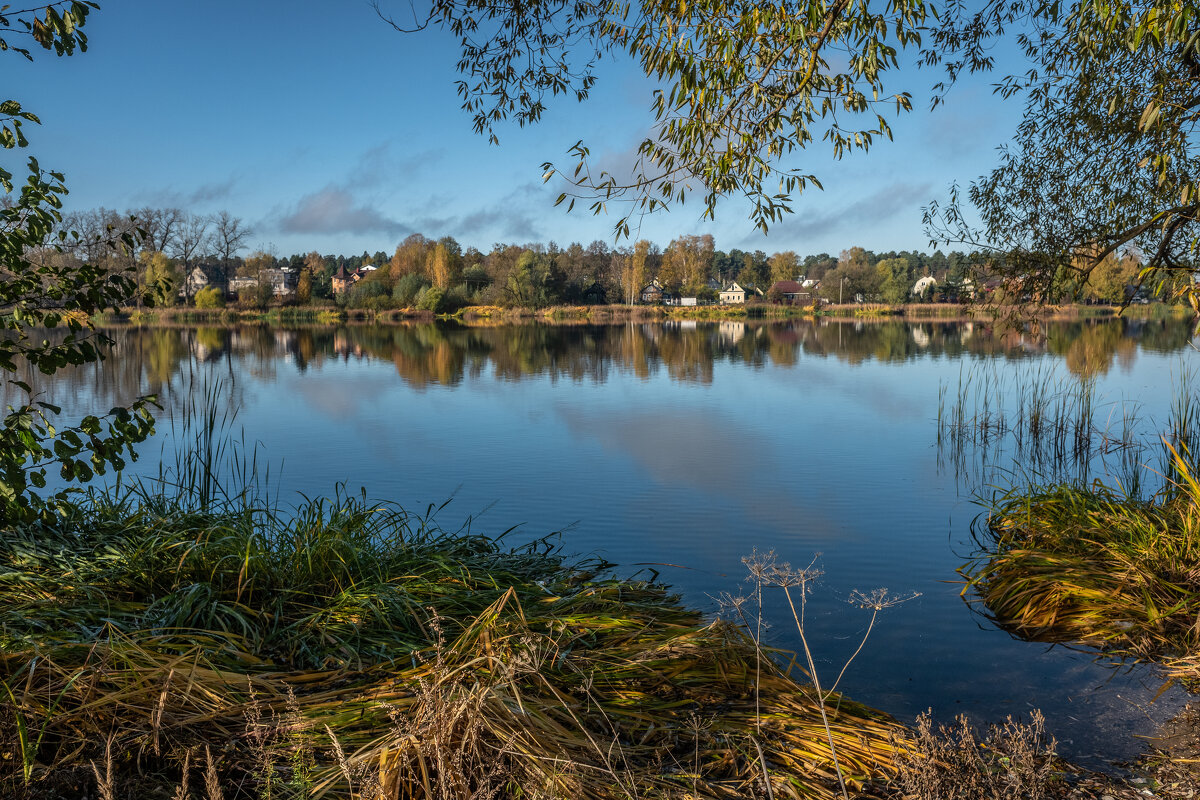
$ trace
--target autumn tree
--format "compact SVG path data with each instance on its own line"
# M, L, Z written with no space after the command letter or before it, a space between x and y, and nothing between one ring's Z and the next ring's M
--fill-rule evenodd
M398 245L390 262L390 273L393 281L407 274L419 274L424 277L429 278L426 268L429 252L435 244L420 233L414 233L407 237Z
M837 261L837 267L827 272L821 281L820 296L831 302L850 302L860 296L867 301L878 299L880 280L873 261L873 255L861 247L853 247L842 252Z
M143 247L150 251L166 252L173 247L179 224L184 214L179 208L156 208L147 206L132 212L132 216L136 218L138 225L143 231Z
M1131 299L1133 290L1136 285L1142 265L1137 255L1131 253L1119 258L1116 254L1109 254L1092 268L1086 292L1088 298L1112 304L1122 304Z
M630 263L630 280L629 293L631 297L635 297L647 285L648 265L648 257L653 245L647 240L643 239L637 241L634 245Z
M770 278L772 283L788 280L794 280L799 274L799 267L797 255L794 251L785 251L773 254L768 262L770 267Z
M270 269L276 266L277 259L274 254L263 249L259 249L252 252L244 259L238 273L244 277L259 277L264 270Z
M995 270L1026 285L1025 296L1048 298L1074 292L1109 255L1138 251L1145 257L1139 279L1169 295L1185 295L1200 310L1200 285L1191 279L1200 261L1200 192L1197 125L1200 120L1200 49L1195 4L1178 0L1049 3L1038 0L989 0L933 6L921 0L886 2L728 3L711 0L689 3L489 3L431 0L420 13L396 0L373 0L382 18L403 32L441 27L459 41L460 95L477 131L495 141L501 122L537 123L558 94L584 101L592 90L602 58L624 55L653 80L649 123L627 174L607 171L582 140L572 148L571 165L542 164L543 178L567 184L557 201L571 208L582 199L595 214L628 200L615 224L616 234L629 236L631 216L679 204L691 187L700 187L704 217L713 217L722 198L744 196L754 225L764 230L790 212L798 194L821 183L797 159L798 152L823 142L836 157L868 149L892 133L892 120L911 108L909 93L890 89L890 77L913 60L946 68L946 80L935 89L934 105L944 102L959 75L994 69L997 46L1011 42L1028 63L997 81L1001 95L1024 101L1018 132L993 171L944 203L927 206L926 224L932 238L990 252ZM974 205L983 224L972 226L966 205ZM411 25L394 15L392 3L413 17Z
M896 258L882 259L875 265L876 281L879 297L883 302L897 304L906 302L915 279L912 275L909 260L897 256Z
M994 68L989 52L1001 37L1014 38L1030 66L1027 70L999 77L999 92L1023 101L1023 117L1011 144L1001 150L1000 165L968 188L965 199L955 191L946 205L930 207L926 220L936 238L989 251L995 271L1020 287L1018 294L1051 299L1071 296L1115 254L1141 253L1145 261L1137 278L1168 297L1184 295L1199 309L1200 299L1193 279L1200 242L1200 141L1195 134L1200 117L1200 37L1196 35L1195 5L1171 0L1102 3L1045 3L1028 0L989 0L981 5L950 4L932 31L933 60L945 61L951 76ZM970 225L961 205L973 204L983 224Z
M449 254L445 245L440 243L432 249L427 258L428 264L426 271L434 287L444 290L449 287L451 274Z
M193 266L205 256L205 251L209 243L208 233L210 222L208 217L201 215L186 213L180 218L173 244L172 256L179 262L185 276L190 274ZM191 300L190 296L186 299Z
M211 228L210 241L212 250L219 260L225 277L230 274L233 259L238 251L242 249L252 234L252 229L246 225L242 219L234 216L224 210L210 217Z
M665 290L676 291L682 286L685 275L685 255L676 240L671 242L663 252L661 261L656 277Z
M141 284L143 293L154 307L168 307L176 304L184 278L177 262L160 251L149 251L143 250L139 259L143 266Z
M530 250L523 250L506 281L505 290L508 301L512 306L535 308L544 307L548 302L547 285L551 279L550 260L543 254L536 254Z
M312 271L307 267L303 267L298 278L296 289L296 301L302 305L306 305L311 301L313 285L313 276Z

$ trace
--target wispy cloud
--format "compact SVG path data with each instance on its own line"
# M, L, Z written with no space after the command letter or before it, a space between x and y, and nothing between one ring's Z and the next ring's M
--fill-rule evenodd
M364 195L374 194L370 190L395 185L398 180L408 179L444 157L445 149L431 148L397 157L390 142L384 142L363 152L342 179L331 182L323 188L305 195L268 226L285 233L312 234L383 234L395 237L401 237L413 232L414 227L384 213Z
M231 177L224 181L205 183L189 191L176 188L151 190L144 193L143 197L146 202L152 205L166 207L178 207L188 211L195 211L197 206L204 206L227 199L231 196L236 185L236 179Z
M348 188L364 189L392 183L399 180L411 180L425 170L443 160L447 153L446 149L440 147L424 149L397 157L392 142L384 142L367 150L362 154L342 185Z
M429 235L439 236L448 233L459 237L476 240L486 234L499 240L536 241L543 237L536 221L549 210L552 199L541 183L527 182L517 186L508 193L494 202L465 213L441 215L427 214L413 220L413 227ZM432 199L424 204L426 208L436 208L442 204ZM540 209L537 204L545 204Z
M332 185L302 197L297 203L293 211L279 220L278 227L281 231L289 233L328 234L353 233L383 233L395 236L401 236L411 232L407 226L358 201L350 191L345 188Z
M931 195L931 184L926 182L915 184L895 183L885 186L866 196L842 206L825 205L811 211L803 207L771 228L771 236L781 238L816 237L845 230L861 230L864 225L881 223L903 214L913 212L927 201ZM761 245L761 235L745 238L741 246ZM814 196L823 200L830 196L826 193Z

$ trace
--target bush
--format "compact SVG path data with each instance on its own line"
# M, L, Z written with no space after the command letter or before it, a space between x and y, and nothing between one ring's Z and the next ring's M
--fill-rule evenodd
M413 305L418 294L430 284L419 274L411 273L401 277L396 283L392 295L398 306L405 307Z
M388 287L383 281L374 279L365 279L351 287L347 294L347 305L352 308L378 308L381 304L377 302L369 302L376 298L383 298L390 300ZM384 307L391 305L385 303Z
M223 308L225 304L225 300L223 292L219 289L215 287L206 287L198 291L194 297L196 309L214 309Z
M436 313L444 313L446 309L446 298L444 290L436 287L428 287L419 293L416 300L416 308L420 310L427 310Z
M458 285L447 290L443 302L444 313L453 313L462 308L475 304L476 293L471 291L464 285Z

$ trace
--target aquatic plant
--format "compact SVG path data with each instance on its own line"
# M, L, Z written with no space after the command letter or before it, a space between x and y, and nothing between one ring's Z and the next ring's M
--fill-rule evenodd
M981 551L960 570L967 580L963 595L979 601L996 623L1022 637L1046 641L1077 642L1098 647L1109 653L1165 663L1181 677L1200 681L1200 630L1195 623L1200 612L1200 485L1187 455L1172 448L1174 480L1170 488L1145 501L1130 496L1127 492L1095 483L1089 486L1061 485L1037 491L1013 490L994 498L980 533Z
M1040 486L1065 482L1084 484L1096 473L1113 481L1132 498L1142 497L1147 482L1146 451L1159 452L1159 477L1169 479L1176 452L1183 453L1194 469L1193 453L1200 453L1200 392L1196 372L1181 365L1173 380L1173 392L1165 421L1145 416L1141 403L1111 402L1097 394L1095 375L1062 375L1056 367L1040 360L1016 371L1001 371L985 361L960 370L957 385L940 385L937 415L937 444L939 460L952 466L958 476L970 475L977 484L993 482L996 471L1007 470L1012 484ZM1170 480L1163 481L1151 491L1171 486ZM1005 452L1012 453L1011 464L1005 464Z

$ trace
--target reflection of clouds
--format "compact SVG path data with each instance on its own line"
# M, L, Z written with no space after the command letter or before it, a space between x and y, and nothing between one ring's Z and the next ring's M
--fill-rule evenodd
M753 434L736 426L730 419L700 410L681 411L670 409L632 413L599 412L586 415L576 407L560 411L572 433L595 435L606 449L620 451L631 457L661 484L686 486L708 492L717 492L733 496L752 490L750 476L775 469L763 448L768 442L755 442Z
M657 483L668 488L684 488L720 498L720 510L729 511L767 527L795 534L820 536L845 528L820 508L804 502L798 487L811 486L816 479L814 462L804 461L783 464L775 451L773 439L724 415L700 409L682 410L667 408L630 412L559 407L559 414L572 434L580 438L598 440L604 449L630 458ZM789 447L800 453L806 443L793 431L787 433ZM697 513L707 516L711 509L697 509Z
M304 379L288 379L288 393L301 400L320 413L338 420L351 419L362 416L365 408L377 404L377 399L396 387L396 381L387 375L372 375L368 370L355 370L356 374L350 375L325 369L323 364L311 369Z
M872 421L909 422L915 419L936 419L940 376L930 374L927 381L921 381L917 365L911 361L901 368L914 377L901 381L888 371L876 372L878 365L858 364L849 369L844 361L809 357L799 363L803 371L795 373L777 370L765 370L760 379L788 391L800 391L813 403L834 406L849 405L865 407L871 412L863 417ZM915 397L911 387L914 382L924 384Z

